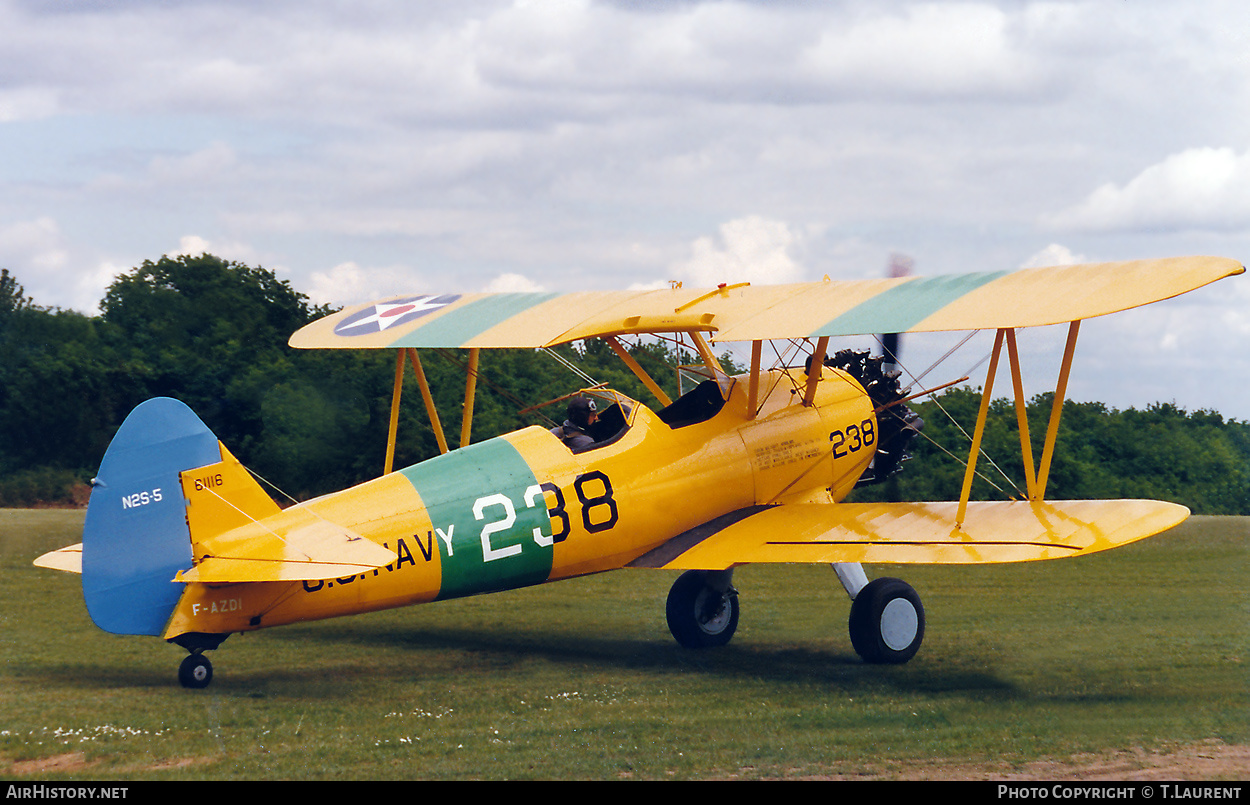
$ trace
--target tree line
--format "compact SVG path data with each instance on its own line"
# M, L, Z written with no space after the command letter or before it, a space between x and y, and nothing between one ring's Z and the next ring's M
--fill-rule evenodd
M294 350L286 344L292 332L333 310L317 306L272 272L205 254L148 260L109 285L96 317L38 305L7 270L0 270L0 507L86 501L87 485L117 428L135 405L151 397L168 396L186 402L247 467L293 498L303 499L376 477L384 466L395 365L392 350ZM522 413L522 408L576 391L585 382L557 360L557 356L593 378L643 400L650 394L604 343L596 341L549 351L493 350L482 356L473 421L474 441L532 424L552 426L563 419L563 405ZM456 350L423 351L422 362L452 446L457 446L468 353ZM403 467L438 453L437 443L414 383L406 384L394 466ZM689 356L662 344L644 344L631 351L673 398L677 394L676 374L653 370L677 362L689 362Z
M1187 412L1171 403L1157 403L1142 409L1115 410L1099 402L1065 402L1046 488L1047 499L1095 499L1146 498L1182 503L1198 514L1250 515L1250 423L1227 419L1212 411ZM856 500L956 500L961 491L972 430L982 398L979 389L953 388L930 400L910 404L925 422L920 436L914 439L902 472L883 485L856 490ZM973 500L1024 499L1027 487L1014 402L1003 398L991 401L983 443L983 452L972 487ZM1054 393L1037 395L1026 405L1033 465L1040 464Z
M0 269L0 507L85 503L89 482L114 432L133 406L153 396L172 396L188 404L247 467L295 499L305 499L375 477L383 467L395 364L391 350L293 350L286 345L291 332L333 311L316 305L271 271L204 254L150 260L113 280L95 316L38 305L7 270ZM1169 404L1119 411L1097 403L1066 402L1048 491L1049 498L1149 497L1179 502L1202 514L1250 514L1250 425L1209 411L1187 412ZM568 367L646 402L651 396L603 342L591 341L552 350L493 350L483 355L474 410L474 441L532 424L550 426L563 417L562 405L525 412L531 404L560 397L586 383ZM980 392L960 387L911 405L926 421L902 472L887 483L855 492L858 499L942 500L958 497L964 465L968 441L955 422L970 430L980 402ZM1020 496L1020 451L1014 404L995 399L983 445L994 464L983 460L973 494L976 500ZM449 439L458 442L467 353L455 350L422 350L422 361ZM439 452L415 383L406 385L394 465L407 466ZM678 392L677 374L670 367L692 360L674 345L645 342L630 350L673 398ZM1044 394L1029 403L1037 457L1051 399Z

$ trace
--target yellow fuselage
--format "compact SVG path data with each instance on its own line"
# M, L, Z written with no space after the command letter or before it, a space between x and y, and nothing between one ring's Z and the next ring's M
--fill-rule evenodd
M508 589L621 568L669 540L724 515L749 507L808 500L839 501L851 490L875 453L877 426L872 404L861 386L843 372L827 371L809 407L780 370L761 376L764 402L756 417L749 416L745 382L734 382L722 409L706 421L673 428L642 404L631 405L624 435L608 444L576 455L546 429L530 427L457 450L344 491L272 515L260 523L278 533L295 518L310 516L344 527L396 552L391 565L337 579L214 585L189 582L165 632L167 640L189 632L224 634Z

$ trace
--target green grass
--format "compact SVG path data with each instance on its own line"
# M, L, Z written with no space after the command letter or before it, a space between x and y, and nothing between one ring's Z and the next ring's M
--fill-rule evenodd
M928 616L926 640L915 660L902 667L865 667L846 637L847 598L828 567L745 567L735 574L744 612L737 637L724 649L696 653L678 648L666 631L662 604L675 573L630 570L533 589L231 637L212 655L217 677L206 691L183 690L175 673L184 652L157 639L108 635L93 627L83 607L78 577L31 567L38 553L79 540L82 512L0 510L0 776L10 779L616 779L773 778L860 774L905 776L927 762L1010 763L1138 748L1161 749L1207 741L1250 743L1247 673L1249 518L1194 518L1173 532L1113 552L1075 560L1002 566L869 568L870 574L903 576L922 593Z

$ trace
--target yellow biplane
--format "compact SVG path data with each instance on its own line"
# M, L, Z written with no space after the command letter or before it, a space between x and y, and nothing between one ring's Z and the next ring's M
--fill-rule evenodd
M79 573L92 621L109 632L160 636L189 650L178 675L185 686L204 687L213 675L204 651L214 649L231 633L516 588L623 568L682 569L667 598L667 619L675 640L687 647L720 646L732 638L740 610L732 570L747 563L831 564L852 600L849 637L867 663L904 663L916 653L924 633L924 609L914 589L896 578L867 579L862 564L1013 562L1079 556L1129 543L1169 529L1189 515L1183 506L1150 500L1048 501L1044 494L1080 321L1176 296L1245 270L1231 259L1190 257L938 277L624 292L411 295L344 309L293 334L293 348L390 348L398 354L386 466L381 477L335 494L281 509L187 406L163 397L136 407L117 432L95 477L81 544L42 556L35 564ZM906 406L908 392L867 353L830 350L830 339L851 335L987 329L996 333L960 500L948 502L842 503L853 488L894 474L920 424ZM656 397L655 407L599 386L578 395L595 402L595 422L582 422L586 445L576 446L539 425L471 444L470 435L480 349L541 348L588 339L604 339ZM1028 499L981 503L968 500L995 378L1004 356L1014 382ZM1040 462L1034 467L1016 343L1016 329L1064 323L1069 331ZM629 334L680 336L701 356L701 381L672 401L620 343ZM466 348L470 357L459 449L449 449L418 355L422 348ZM410 362L443 454L410 467L392 470L399 400ZM711 346L731 342L750 343L750 371L736 377L723 372ZM761 365L764 341L799 345L806 356L767 370Z

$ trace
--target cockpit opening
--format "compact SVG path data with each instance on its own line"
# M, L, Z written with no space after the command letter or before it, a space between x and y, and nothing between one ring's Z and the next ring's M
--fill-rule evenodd
M603 447L618 441L629 430L633 401L621 394L604 388L584 389L570 400L567 410L569 416L562 424L550 430L575 454Z
M671 404L657 412L657 417L674 429L685 427L707 421L719 413L725 403L719 383L715 380L706 380L697 385L694 389L679 398Z

